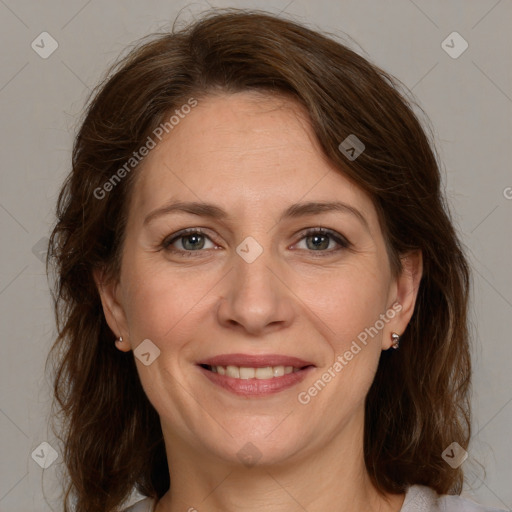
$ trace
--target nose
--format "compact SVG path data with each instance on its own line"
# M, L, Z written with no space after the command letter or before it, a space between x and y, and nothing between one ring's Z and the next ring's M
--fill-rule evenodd
M265 250L255 261L249 263L237 255L234 256L234 269L226 275L225 283L217 313L219 323L225 327L234 328L252 335L259 336L288 327L293 321L295 314L293 293L287 284L282 271L277 264L272 264L271 257Z

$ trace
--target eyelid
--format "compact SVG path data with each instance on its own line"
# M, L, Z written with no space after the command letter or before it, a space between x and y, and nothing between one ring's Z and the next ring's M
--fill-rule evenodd
M173 233L164 239L161 244L162 248L170 250L169 248L175 241L185 237L189 235L199 234L209 239L212 243L216 243L208 233L202 228L198 227L196 228L186 228ZM200 251L196 251L176 250L176 252L184 253L187 252L202 252Z
M320 256L334 253L344 249L348 249L353 245L346 237L331 229L318 226L319 227L305 228L294 236L299 237L298 241L293 245L297 244L305 238L317 234L328 236L337 243L339 247L335 249L326 250L322 251L304 250L310 253L319 253ZM201 254L205 250L189 251L182 249L171 249L170 247L175 241L188 235L199 234L210 240L214 244L218 245L207 232L204 228L196 227L192 228L186 228L178 231L170 235L163 240L160 247L170 252L189 255L193 253Z
M350 241L344 236L336 231L331 229L318 226L313 228L307 228L298 233L299 238L298 243L308 236L311 236L315 234L327 235L339 245L338 249L334 249L322 251L313 251L309 250L308 252L330 254L342 249L349 249L352 245Z

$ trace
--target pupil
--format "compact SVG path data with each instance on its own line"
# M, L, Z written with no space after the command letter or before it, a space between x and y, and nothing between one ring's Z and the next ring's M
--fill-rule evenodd
M195 249L200 248L204 245L204 241L203 239L203 244L197 245L193 244L198 242L197 241L203 238L202 235L198 235L194 234L184 238L184 248L187 250ZM193 240L192 244L190 247L186 247L187 243L191 240Z
M328 237L324 235L314 235L310 238L313 240L313 248L326 248L328 247ZM324 243L322 244L322 238ZM325 244L326 240L327 244Z

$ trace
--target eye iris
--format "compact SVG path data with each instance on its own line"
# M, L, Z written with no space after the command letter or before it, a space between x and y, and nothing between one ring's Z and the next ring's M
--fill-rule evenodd
M311 248L309 243L307 244L308 248L319 249L317 248L324 249L328 248L329 244L329 236L327 235L318 234L316 235L312 235L307 238L308 241L313 239L313 245Z
M182 237L182 244L185 250L190 250L199 249L203 248L204 244L204 239L203 235L197 234L193 234ZM187 243L191 240L194 240L196 243L198 240L203 243L198 245L193 245L194 243L193 241L191 247L187 247Z

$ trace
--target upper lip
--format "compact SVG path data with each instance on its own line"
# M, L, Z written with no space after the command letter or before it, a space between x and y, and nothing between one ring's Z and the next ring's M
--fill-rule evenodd
M283 355L273 354L250 355L248 354L221 354L198 362L199 365L220 366L233 366L254 368L280 366L291 366L297 368L302 368L308 366L314 366L313 363L296 357Z

